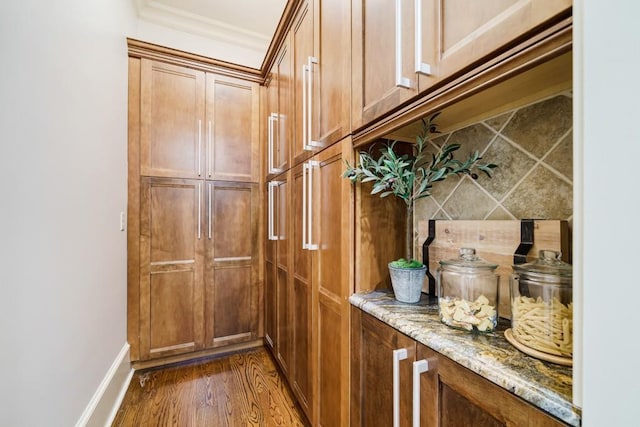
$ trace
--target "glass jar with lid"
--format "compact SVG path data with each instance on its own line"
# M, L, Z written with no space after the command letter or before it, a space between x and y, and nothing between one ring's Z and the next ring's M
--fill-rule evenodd
M573 353L572 278L572 266L562 261L560 252L549 250L540 250L538 260L530 263L512 266L514 271L510 279L511 303L511 331L507 331L504 335L511 334L516 341L527 348L536 351L528 353L535 356L537 352L563 358L571 358Z
M497 264L490 263L477 256L474 248L460 248L460 257L453 259L440 261L437 277L437 281L439 293L439 312L441 321L448 326L474 332L492 332L497 324L498 314L497 309L498 305L499 277L496 273Z

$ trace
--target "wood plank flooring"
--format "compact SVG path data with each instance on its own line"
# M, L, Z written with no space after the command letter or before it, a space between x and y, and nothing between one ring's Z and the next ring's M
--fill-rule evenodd
M307 425L303 414L295 402L290 390L278 371L268 351L263 348L205 361L185 363L177 366L141 371L135 373L112 426L124 427L135 426L181 426L230 426L303 426Z

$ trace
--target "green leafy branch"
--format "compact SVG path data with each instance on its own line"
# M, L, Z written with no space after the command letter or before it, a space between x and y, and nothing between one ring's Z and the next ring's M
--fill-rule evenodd
M373 183L371 194L377 194L383 198L393 194L404 201L407 206L407 231L406 254L407 261L411 259L412 222L413 208L416 200L430 196L434 183L442 181L453 175L467 175L474 179L478 178L477 171L484 172L490 179L492 170L498 166L491 163L481 163L482 158L477 150L469 154L467 158L462 161L455 158L454 154L461 148L460 144L447 144L441 147L438 152L428 155L429 143L433 134L439 133L433 121L440 113L436 113L428 119L422 119L422 131L412 146L412 154L402 154L398 152L397 147L398 141L388 142L381 147L374 145L367 151L359 152L359 164L351 166L347 161L343 177L350 179L352 182ZM378 155L374 152L377 147Z

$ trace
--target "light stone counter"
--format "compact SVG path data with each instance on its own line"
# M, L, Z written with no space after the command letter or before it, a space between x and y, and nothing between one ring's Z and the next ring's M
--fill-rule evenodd
M572 369L539 360L524 354L508 343L504 337L504 330L509 327L509 322L501 320L495 333L479 335L451 328L440 322L437 303L430 303L425 294L417 304L407 304L396 301L392 291L382 290L355 294L350 297L350 303L410 337L509 391L535 406L574 426L580 426L580 411L572 405Z

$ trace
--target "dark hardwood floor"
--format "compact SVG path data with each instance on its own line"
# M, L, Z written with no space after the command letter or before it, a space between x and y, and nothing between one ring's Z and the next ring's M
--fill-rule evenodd
M210 360L191 362L169 367L136 372L133 378L112 426L198 426L305 426L304 416L296 404L290 390L281 376L266 349L258 349Z

